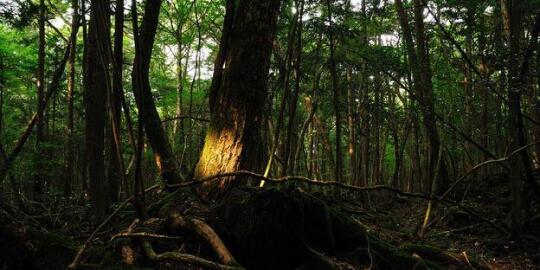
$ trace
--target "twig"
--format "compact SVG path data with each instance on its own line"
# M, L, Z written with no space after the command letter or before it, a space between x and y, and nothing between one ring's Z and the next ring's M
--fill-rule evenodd
M162 235L150 233L141 232L135 233L123 232L125 233L119 233L111 237L111 241L115 240L117 238L129 238L133 237L148 238L165 239L176 240L182 239L182 237L172 236Z

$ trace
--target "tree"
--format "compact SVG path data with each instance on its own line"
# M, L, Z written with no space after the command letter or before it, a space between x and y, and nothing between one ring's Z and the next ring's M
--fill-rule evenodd
M503 16L504 24L508 29L507 35L509 52L508 59L508 76L509 80L508 91L508 99L509 99L507 124L508 132L508 141L509 153L517 150L520 146L518 138L520 131L519 123L521 115L521 109L520 105L521 93L520 70L520 44L522 21L523 3L519 0L501 0L501 7L503 11ZM511 195L511 238L516 239L521 235L522 217L522 204L521 191L522 187L521 180L521 163L518 155L515 155L509 159L509 179Z
M73 12L72 16L70 41L69 48L68 73L67 112L66 135L67 136L65 165L64 178L65 176L64 185L64 196L69 197L72 192L72 184L74 175L73 166L74 153L73 150L74 112L74 99L76 68L75 69L76 52L77 32L79 25L79 21L78 0L72 0L72 6Z
M424 8L420 0L413 0L414 8L416 43L413 41L412 32L409 26L408 16L404 8L401 0L396 0L395 3L398 13L398 17L403 34L408 58L414 81L415 94L420 100L423 106L422 112L424 117L423 121L426 134L429 141L429 164L426 183L434 185L431 190L435 195L444 192L445 188L448 184L448 178L445 161L439 154L441 145L440 138L435 117L435 110L433 98L433 94L432 73L430 65L428 46L424 28L423 15ZM438 177L435 177L437 167L439 167Z
M336 181L343 182L342 155L341 136L342 134L340 106L340 91L339 80L337 72L335 51L336 49L336 41L333 34L331 30L329 33L329 43L330 50L329 63L329 67L331 75L332 86L333 92L333 102L335 118L335 124L336 128L335 137L335 161L334 176ZM330 0L327 0L326 5L327 3L328 20L329 24L332 24L332 14Z
M222 40L227 40L225 49L219 53L224 55L225 65L218 63L218 69L223 69L223 74L219 76L214 76L212 85L217 85L210 94L214 99L210 101L211 118L209 127L207 131L204 146L194 171L194 177L198 179L217 174L237 171L242 169L259 170L261 153L259 132L267 95L267 79L273 42L276 30L277 21L281 0L239 0L235 9L228 9L227 12L234 12L230 25L225 24L224 29L230 29L230 36L222 36ZM219 198L231 188L245 183L245 179L237 177L222 177L218 181L202 184L199 190L202 195L207 198Z
M110 72L109 68L110 62L110 33L109 0L92 0L90 8L90 17L86 50L87 52L85 76L85 106L86 120L85 124L86 130L86 167L88 179L92 221L96 224L103 218L109 203L109 199L107 192L105 178L104 143L105 136L104 132L106 120L106 95L111 86L110 83Z
M124 172L121 147L120 126L121 128L121 113L123 90L123 62L124 14L124 0L116 0L114 31L114 47L112 59L113 71L112 92L109 92L108 100L109 101L111 125L109 130L109 140L107 178L108 186L110 190L110 197L112 202L117 202L119 193L120 180L124 179Z
M152 50L157 29L158 23L161 0L147 0L145 6L145 12L140 32L136 37L136 52L133 67L132 77L133 87L139 113L140 120L144 126L145 132L147 136L154 153L155 161L162 178L167 184L175 184L181 182L181 176L173 153L167 137L161 124L161 121L152 96L149 79L149 73Z
M45 34L46 8L44 0L40 0L39 9L39 46L38 59L37 82L37 109L38 113L37 118L36 145L37 153L36 164L33 187L34 197L38 200L43 192L44 182L45 181L42 160L44 154L45 128L44 109L45 105L44 103L45 81Z

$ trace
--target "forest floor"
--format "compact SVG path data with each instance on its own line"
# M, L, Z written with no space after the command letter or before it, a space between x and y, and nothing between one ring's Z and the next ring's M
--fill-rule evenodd
M509 269L540 269L540 210L537 203L535 203L525 225L525 233L520 241L516 242L509 239L508 234L499 230L508 230L509 224L508 214L510 210L510 203L506 183L501 176L493 176L480 182L476 182L461 188L457 193L462 194L461 198L457 198L466 209L472 211L474 215L466 212L456 206L440 205L435 212L426 233L421 241L417 235L428 204L423 200L411 200L407 198L396 198L392 200L381 200L381 196L374 195L363 200L363 203L354 203L352 199L340 199L341 209L349 213L369 230L373 232L381 238L397 246L413 242L434 246L452 254L470 256L475 258L492 269L502 270Z
M461 207L441 204L435 207L424 237L420 240L418 233L427 205L425 200L402 197L387 191L376 191L356 193L332 190L307 192L312 197L343 213L371 236L401 250L407 250L407 246L414 245L429 247L446 256L454 257L458 265L470 260L484 265L488 269L540 269L540 208L536 199L531 201L523 237L518 242L511 241L507 236L509 204L505 177L495 175L484 180L472 181L456 190L453 200L460 202ZM208 207L203 204L187 189L173 199L160 194L147 194L147 201L161 202L150 207L149 215L153 217L143 223L134 222L136 216L130 204L121 211L90 241L79 266L83 269L204 269L159 262L150 262L140 241L146 237L121 236L127 233L153 234L158 235L151 238L158 253L170 250L188 253L212 261L220 260L200 237L183 229L171 228L170 211L176 211L187 217L205 220L213 226L222 222L215 216L230 212L250 212L245 203L238 208L225 209ZM88 207L83 201L66 201L60 198L39 204L24 199L25 209L0 204L0 269L63 269L72 261L80 247L94 230L87 219ZM373 262L352 262L330 254L327 259L344 269L369 269ZM264 229L281 226L268 215L261 215L255 212L262 224L269 223ZM234 226L215 229L219 236L239 228L243 230L242 224ZM277 240L269 233L267 241L276 241L275 245L295 245L287 240ZM293 196L270 192L271 196L278 195L279 200L298 200ZM282 230L295 232L291 227L296 223L284 223ZM444 267L441 269L476 269L471 265L461 267ZM276 208L283 206L267 199L266 206ZM385 268L377 265L371 269L407 269L398 267ZM411 250L407 256L418 257L424 256ZM247 227L246 235L259 232ZM274 243L266 244L265 248L275 249ZM258 248L262 241L260 237L254 244ZM277 228L271 233L284 233ZM292 218L296 213L288 211ZM306 222L306 228L314 225ZM315 269L305 265L303 269ZM282 214L283 210L275 210Z

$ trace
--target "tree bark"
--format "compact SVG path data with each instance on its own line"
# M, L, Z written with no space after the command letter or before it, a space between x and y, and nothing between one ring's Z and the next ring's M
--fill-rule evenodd
M335 38L331 30L329 34L330 49L329 66L331 77L333 92L333 103L335 118L335 124L336 128L335 137L335 162L334 175L335 181L342 182L343 180L343 171L342 166L343 162L341 140L342 129L341 124L340 101L340 91L339 80L337 72L335 52L336 44ZM332 23L332 15L330 1L331 0L327 0L328 16L328 20L331 25Z
M508 132L508 142L509 152L513 152L520 147L518 139L519 135L519 118L521 113L520 104L520 90L521 86L520 79L520 46L522 15L522 1L518 0L502 0L501 4L505 28L508 27L509 32L507 34L509 47L508 70L509 85L508 86L508 95L509 103L507 124ZM522 204L521 191L522 187L521 180L521 164L519 155L515 155L509 159L509 179L511 195L511 238L516 239L521 235L522 219Z
M161 0L147 0L145 7L145 12L140 32L138 36L138 47L133 66L132 78L133 84L133 89L140 117L144 126L145 131L153 151L156 164L163 180L168 184L173 184L181 182L181 176L174 156L167 137L164 131L152 96L149 79L149 72L152 50L157 29Z
M110 60L108 50L110 50L110 35L109 0L92 0L90 8L91 13L88 32L87 51L87 61L85 75L86 79L85 92L86 132L86 161L90 200L92 221L97 224L103 218L109 203L105 181L104 142L105 136L104 131L106 120L106 97L107 89L111 88L109 71Z
M70 42L69 47L68 72L67 107L67 114L66 134L67 138L66 147L65 168L64 196L69 197L72 192L72 185L74 174L73 166L74 154L73 136L74 122L74 102L75 80L76 66L75 68L77 31L79 26L79 19L78 0L72 0L72 6L73 12L71 26L71 33L69 41Z
M108 156L107 179L111 202L117 202L119 198L120 183L123 178L125 173L122 159L120 134L122 105L121 101L123 93L123 39L124 33L123 29L124 25L124 0L116 0L114 31L114 48L112 57L113 73L112 92L109 97L109 108L111 124L110 129Z
M432 187L430 189L433 194L438 194L444 191L448 183L448 178L446 164L443 158L440 162L438 176L435 180L436 169L439 157L439 151L441 143L434 112L433 96L432 73L430 65L429 55L425 33L423 18L423 13L424 9L421 0L413 0L415 20L416 45L414 42L409 24L408 17L401 0L396 0L395 3L397 9L399 21L403 32L404 40L413 76L415 93L422 101L425 108L422 109L424 126L428 142L429 153L428 172L425 182Z
M38 57L37 82L37 113L38 111L37 120L36 143L37 157L35 161L36 167L34 173L33 191L34 199L39 200L43 192L45 179L44 174L45 176L43 161L45 134L44 104L45 74L45 32L46 12L46 8L44 0L40 0L39 5L39 34Z
M294 140L293 137L293 128L295 123L295 119L298 100L301 85L300 85L302 77L301 69L302 55L302 39L303 23L302 19L304 11L304 0L298 0L295 7L299 10L297 18L296 41L296 50L295 73L295 87L292 96L292 100L289 105L289 115L287 133L285 142L284 163L283 173L286 175L291 175L294 171L294 162L295 162L293 153L295 148L293 145ZM299 145L295 146L299 148Z
M194 175L196 179L221 173L231 172L242 169L257 171L260 167L260 130L267 93L267 79L273 42L276 30L280 4L281 0L239 0L235 10L233 23L230 29L230 34L224 59L226 64L222 76L213 77L213 85L219 85L219 91L209 94L215 98L211 105L211 119L200 158L195 167ZM208 182L200 186L199 193L207 199L218 198L225 194L231 187L245 183L244 179L232 177L226 177L213 182ZM216 87L211 90L216 91Z

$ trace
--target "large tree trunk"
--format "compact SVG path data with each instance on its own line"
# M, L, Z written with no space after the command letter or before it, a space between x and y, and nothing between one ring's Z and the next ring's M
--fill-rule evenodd
M85 75L85 101L86 123L86 161L91 209L91 215L94 223L99 222L103 218L107 208L109 200L105 184L104 141L105 136L104 131L106 120L106 92L110 84L109 68L110 60L107 48L110 48L109 31L110 26L109 9L110 0L92 0L90 9L91 13L88 34L87 49L87 61Z
M149 141L153 151L155 160L161 176L167 184L172 184L179 183L181 179L177 164L167 137L161 124L161 121L152 96L149 79L149 72L151 56L158 23L161 0L147 0L145 7L145 13L142 24L141 30L137 38L138 40L132 75L134 93L140 117L144 126Z
M219 86L212 88L210 95L213 99L211 106L212 114L203 149L194 171L194 177L198 179L204 177L221 173L231 172L242 169L257 170L260 166L260 129L267 93L267 78L273 41L275 35L277 21L281 0L240 0L237 4L231 26L225 25L224 29L230 28L230 37L224 53L225 65L223 73L213 78L213 85ZM207 198L218 198L232 187L241 184L244 180L233 177L226 177L213 182L209 182L201 186L199 190L202 195Z

